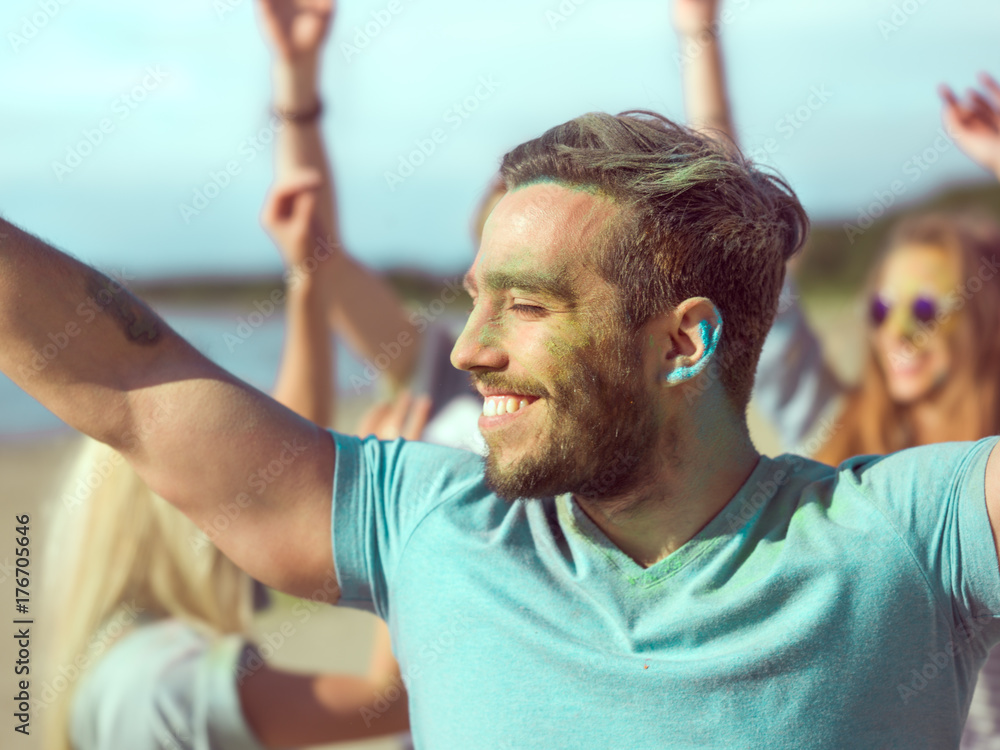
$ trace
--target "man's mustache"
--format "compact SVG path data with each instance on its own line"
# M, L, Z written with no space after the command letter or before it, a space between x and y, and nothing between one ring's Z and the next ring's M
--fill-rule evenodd
M469 378L473 387L480 386L486 389L500 390L505 392L541 398L549 397L549 392L540 384L533 380L513 378L502 373L472 373Z

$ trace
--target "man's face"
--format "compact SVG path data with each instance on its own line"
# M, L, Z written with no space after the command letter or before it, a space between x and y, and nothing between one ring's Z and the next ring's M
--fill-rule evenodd
M475 306L452 354L453 365L470 373L485 402L479 425L489 449L486 465L486 481L502 498L541 497L568 491L594 497L617 495L633 486L633 478L657 445L656 404L637 334L626 334L613 318L615 290L596 273L595 262L601 232L618 209L606 198L548 183L529 186L505 195L494 211L484 230L482 246L465 280Z

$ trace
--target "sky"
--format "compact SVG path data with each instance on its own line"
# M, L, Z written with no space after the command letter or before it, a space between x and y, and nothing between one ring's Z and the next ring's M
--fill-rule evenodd
M257 26L253 0L175 0L169 3L139 3L123 0L4 0L0 31L0 214L92 264L128 278L277 273L281 260L256 221L272 175L269 118L269 53ZM345 245L373 267L406 266L443 274L464 270L473 254L468 217L505 150L587 110L652 109L683 120L677 45L666 0L506 0L502 4L445 0L341 0L323 66L324 127L334 166ZM917 201L947 185L989 178L940 135L939 82L966 89L983 68L1000 74L1000 4L995 0L841 0L821 3L786 0L722 0L728 20L721 29L733 107L742 146L785 175L814 219L855 218L897 179L906 181L901 202ZM428 138L434 149L411 171L399 167Z

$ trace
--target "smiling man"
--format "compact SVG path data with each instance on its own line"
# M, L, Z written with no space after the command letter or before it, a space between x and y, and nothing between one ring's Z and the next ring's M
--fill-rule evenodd
M977 671L1000 634L1000 574L992 529L1000 515L1000 477L990 457L997 440L924 447L883 458L856 458L835 469L793 456L761 457L750 442L744 414L761 345L774 315L786 260L802 243L808 222L790 189L713 141L651 114L581 116L510 152L501 169L508 192L494 209L466 284L476 304L452 355L482 393L487 458L418 443L385 443L323 432L212 365L124 290L41 371L30 367L36 352L107 279L9 225L0 252L0 367L69 423L118 448L154 489L206 527L230 505L240 510L216 544L251 575L294 594L325 596L335 575L341 604L375 611L388 620L410 698L414 738L421 748L623 747L934 748L957 745ZM295 440L303 453L267 487L248 492L247 479Z

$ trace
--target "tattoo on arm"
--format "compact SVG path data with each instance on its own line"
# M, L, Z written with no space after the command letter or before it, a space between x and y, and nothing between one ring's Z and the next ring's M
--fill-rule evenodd
M88 298L86 303L98 312L102 312L114 319L119 325L129 340L137 344L146 345L157 343L162 336L165 325L161 319L140 300L133 295L118 281L96 272L88 277L87 286Z

